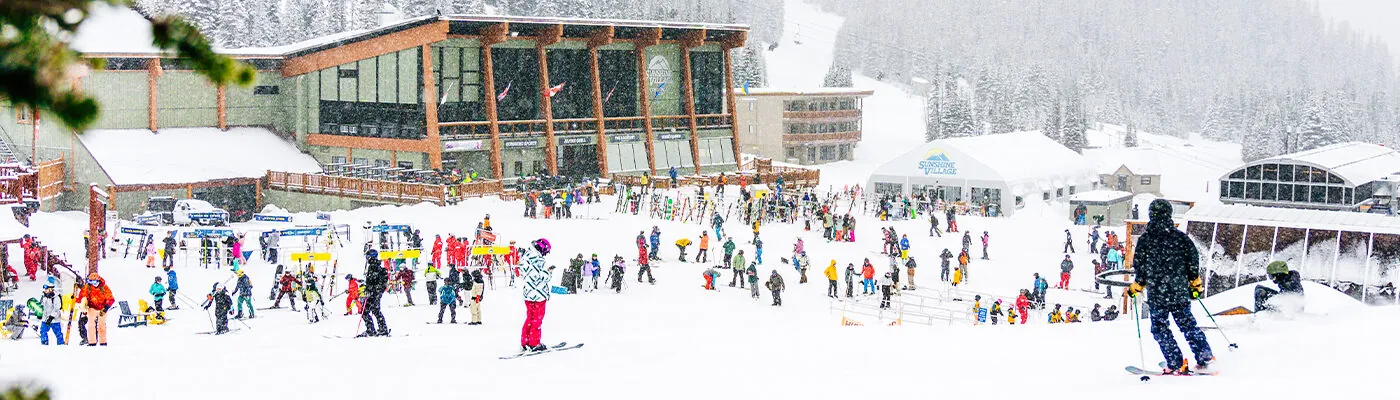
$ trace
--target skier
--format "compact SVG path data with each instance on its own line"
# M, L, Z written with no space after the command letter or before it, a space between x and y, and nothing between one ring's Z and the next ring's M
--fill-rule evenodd
M439 292L438 289L438 282L441 278L441 272L435 266L437 265L433 262L429 262L424 272L425 286L428 293L430 306L438 303Z
M352 314L352 312L359 313L363 312L363 307L361 306L356 309L360 304L358 300L360 291L359 286L359 281L350 274L346 274L345 278L347 281L347 289L344 293L346 294L346 311L344 315L348 316Z
M590 292L598 289L598 276L600 273L600 263L595 252L593 253L590 260L585 265L584 272L584 276L591 284L591 288L587 289L586 291Z
M615 256L608 275L607 279L610 288L614 290L616 294L621 292L623 279L625 279L625 260L620 256Z
M162 267L169 267L173 266L175 249L175 245L176 241L174 237L176 231L170 231L167 236L167 237L162 240L164 247L162 255ZM157 306L158 310L159 306Z
M226 289L216 282L211 289L211 293L207 295L206 302L201 306L207 310L210 306L214 307L214 315L215 323L214 334L217 335L223 334L228 332L228 319L233 303Z
M884 309L888 309L890 306L890 302L894 283L891 278L891 273L887 273L882 276L879 282L881 295L881 300L879 308Z
M901 290L916 290L916 286L914 282L915 272L917 265L915 259L911 256L905 263L907 278L908 278L907 283Z
M1075 251L1073 246L1073 242L1072 235L1069 229L1065 229L1065 242L1063 252L1066 253L1074 253Z
M65 339L61 329L62 302L59 297L55 292L54 285L46 283L43 287L43 295L40 299L41 318L40 321L40 340L42 345L49 345L49 333L52 332L57 341L56 345L65 345Z
M1022 316L1022 324L1025 324L1029 314L1030 304L1028 297L1028 291L1024 289L1021 289L1020 293L1016 300L1015 305L1018 314ZM1014 325L1014 318L1010 321Z
M958 258L959 266L957 272L960 277L957 281L960 282L967 280L969 276L968 266L970 262L970 254L965 250L959 253Z
M755 249L755 257L754 262L761 265L762 263L763 243L756 235L753 242Z
M165 269L167 278L166 287L170 301L169 310L178 310L179 308L176 299L178 288L177 274L172 267L166 266Z
M1266 270L1271 282L1278 286L1277 290L1260 285L1256 286L1254 295L1255 301L1255 312L1267 311L1271 310L1292 313L1297 313L1302 311L1303 302L1300 300L1304 293L1299 274L1295 271L1289 270L1287 264L1282 261L1274 261L1267 265ZM1282 302L1272 300L1276 298L1280 300L1287 298L1294 298L1297 300Z
M849 298L853 298L853 279L856 274L853 263L848 263L848 267L847 265L844 276L846 287L846 293L845 297Z
M654 226L649 237L650 250L649 259L660 261L659 255L660 233L658 226Z
M907 234L901 236L899 243L899 255L900 259L908 259L908 253L910 246L907 236Z
M700 263L708 262L709 236L708 231L702 231L699 244L699 249L695 258L695 262Z
M962 251L966 252L970 252L970 247L972 243L972 240L970 236L970 232L965 232L961 239Z
M407 306L415 306L411 294L414 288L414 278L415 274L412 268L408 267L401 267L398 272L396 279L400 284L407 301Z
M687 238L683 237L674 242L680 253L678 261L682 262L686 262L686 253L688 246L692 244L692 241Z
M1002 299L996 299L989 313L990 320L992 325L998 325L998 318L1002 313Z
M153 296L153 302L155 310L158 311L163 312L163 301L166 294L166 287L161 283L162 279L160 276L156 276L153 283L147 292Z
M1159 345L1166 363L1165 374L1190 374L1182 353L1170 329L1170 320L1174 319L1179 329L1191 348L1197 363L1197 369L1206 369L1214 359L1211 349L1202 330L1198 327L1190 308L1190 301L1203 293L1203 284L1198 272L1198 254L1194 244L1186 234L1176 229L1172 219L1172 209L1168 200L1156 199L1149 206L1149 221L1141 237L1137 240L1134 256L1135 279L1128 289L1128 295L1135 297L1146 289L1148 307L1152 322L1151 331Z
M929 213L930 227L930 237L936 236L941 238L942 233L938 226L940 221L937 218L936 213Z
M1071 272L1074 267L1070 254L1066 254L1060 264L1061 273L1060 276L1060 281L1056 288L1061 289L1068 289Z
M739 264L735 266L731 264L734 251L736 247L731 238L726 238L725 242L722 246L724 252L724 256L723 260L724 262L725 268L743 268L744 264Z
M810 261L806 253L804 251L794 259L794 262L800 275L799 283L804 285L807 281L807 277L806 273L810 265ZM760 262L756 258L755 262ZM759 252L761 253L761 248Z
M940 276L942 281L946 282L951 279L950 274L950 260L954 257L949 249L945 248L940 256L941 262L941 274Z
M88 346L107 346L107 333L106 314L115 302L111 289L105 284L105 280L96 273L90 273L86 284L74 297L74 305L81 304L86 305L87 311L88 326L87 330L91 335L86 342Z
M480 303L484 300L484 290L485 288L482 274L480 270L474 270L469 274L471 279L463 279L471 282L470 291L471 295L469 309L472 316L472 321L467 325L482 325ZM465 273L463 278L468 278Z
M750 263L745 272L746 277L751 291L751 298L757 301L760 297L756 264Z
M831 298L838 298L838 289L837 284L838 276L836 264L836 260L832 259L829 265L824 271L824 275L828 278L829 284L827 296Z
M237 306L237 312L236 319L242 319L243 315L244 305L247 304L248 314L248 318L254 318L255 310L251 300L252 294L252 289L251 280L241 269L235 273L238 277L235 289L238 297L236 302Z
M1089 235L1088 246L1091 254L1099 253L1095 250L1099 247L1098 244L1100 237L1099 228L1100 230L1100 225L1096 225L1091 228Z
M290 302L292 311L296 311L295 300L295 286L301 283L295 276L293 276L290 270L285 270L278 280L278 294L275 299L274 304L271 308L280 308L280 302L283 297L287 297Z
M365 252L366 260L366 266L364 290L365 294L361 316L366 330L355 337L389 336L390 332L381 310L381 299L389 283L388 271L380 266L381 262L377 251L371 249ZM376 330L376 320L378 324Z
M642 247L640 256L638 261L639 265L637 282L643 282L642 277L645 275L649 284L655 284L655 280L651 272L650 261L645 253L645 248Z
M765 283L765 287L770 290L773 300L772 306L781 306L782 303L780 294L785 288L782 277L778 274L776 270L772 270L769 278Z
M985 260L989 260L988 252L989 238L989 231L984 231L981 237L983 255L982 255L981 259Z
M440 299L438 318L436 323L440 324L443 323L444 312L450 310L451 317L450 322L456 324L456 290L456 283L450 280L445 282L438 290L436 297Z
M544 257L550 253L551 245L546 239L542 238L532 242L532 246L522 250L525 264L523 268L525 282L523 292L526 308L526 316L522 329L521 342L522 352L529 351L543 351L548 348L541 344L541 328L546 309L546 304L549 299L551 291L551 271L545 267L545 261Z

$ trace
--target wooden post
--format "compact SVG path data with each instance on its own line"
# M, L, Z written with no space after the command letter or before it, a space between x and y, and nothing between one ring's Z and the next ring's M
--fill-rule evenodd
M148 60L148 128L153 132L158 131L158 108L157 79L161 73L160 58L153 58Z
M217 121L218 127L221 131L225 131L228 129L227 124L226 92L226 86L222 84L217 87Z
M483 78L483 90L485 115L489 124L490 140L490 146L489 157L493 174L496 179L504 179L503 173L502 148L500 137L499 124L492 52L490 46L494 44L504 42L508 29L508 23L501 23L483 29L483 35L481 40L482 48Z
M432 68L431 45L425 44L420 46L422 62L422 84L424 96L425 114L426 148L431 168L440 169L442 162L442 146L439 135L437 99L436 83L433 78Z
M742 47L746 40L747 32L740 31L732 34L726 39L723 45L724 72L725 78L725 91L728 117L731 127L733 152L736 166L742 161L739 128L736 122L737 109L735 92L735 84L733 74L733 63L730 50L734 48Z
M651 28L638 35L634 42L634 49L636 53L639 84L639 98L645 136L645 143L648 165L651 176L655 177L657 171L655 162L654 139L648 79L645 49L659 43L661 32L659 28Z
M681 38L683 81L685 110L687 114L690 132L689 143L691 151L691 156L696 175L701 174L701 165L698 153L698 133L692 71L691 53L690 49L702 45L705 34L704 28L684 33Z
M593 93L593 111L596 122L596 148L599 176L604 177L608 175L607 149L607 138L605 130L605 115L602 101L600 67L598 57L598 47L611 43L615 28L608 26L595 31L590 37L588 42L590 77Z
M539 70L540 91L538 94L541 100L541 111L545 124L545 163L550 175L558 175L558 151L553 124L552 103L549 91L551 85L549 73L546 47L559 42L562 38L563 24L554 24L545 29L541 29L536 40L536 45Z

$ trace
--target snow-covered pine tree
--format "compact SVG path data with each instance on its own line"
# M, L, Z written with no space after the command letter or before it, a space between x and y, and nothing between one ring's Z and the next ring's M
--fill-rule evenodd
M485 10L485 5L483 0L451 0L450 6L442 12L445 14L483 14Z
M351 0L347 18L350 30L359 29L369 29L374 28L380 25L380 14L383 10L385 0Z
M1061 136L1060 140L1063 145L1068 148L1081 154L1083 149L1088 146L1087 137L1087 131L1088 125L1084 111L1082 101L1077 92L1072 92L1072 94L1067 102L1064 114L1064 123L1061 127Z
M1309 103L1303 114L1301 123L1296 151L1305 151L1336 143L1336 138L1333 125L1327 120L1320 100L1314 98Z
M833 63L830 68L824 79L823 87L853 87L852 74L850 68L840 63Z
M1063 124L1061 117L1061 109L1059 101L1055 100L1051 105L1047 111L1047 115L1041 128L1041 133L1052 140L1059 141L1061 136L1061 132Z
M925 100L925 135L926 143L943 138L942 127L942 113L940 92L936 87L924 94Z
M1128 122L1126 126L1125 134L1123 140L1123 147L1138 147L1139 143L1137 131L1135 126L1132 122Z
M978 136L981 132L975 120L971 106L969 101L957 98L952 98L945 100L947 107L941 115L940 128L944 137L965 137Z

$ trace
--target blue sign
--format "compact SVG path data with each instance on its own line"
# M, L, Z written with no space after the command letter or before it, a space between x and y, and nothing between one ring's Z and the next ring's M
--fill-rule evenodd
M319 212L315 215L317 220L327 221L331 221L331 217L329 213Z
M978 312L977 319L978 317L978 322L983 322L983 323L987 322L988 310L987 308L978 308Z
M199 212L188 214L189 219L207 225L227 223L228 214L226 212Z
M951 160L942 149L934 148L925 157L925 159L919 162L919 167L925 175L957 175L957 170L956 163Z
M185 232L184 237L189 238L209 238L226 237L234 235L232 229L220 229L198 228L191 231Z
M326 228L316 227L318 228L299 228L287 229L278 231L281 236L317 236L323 234Z
M407 232L411 231L411 227L407 225L376 225L372 227L372 232Z
M162 221L161 215L155 214L150 214L148 215L140 215L136 217L136 222L141 225L160 225Z
M143 229L128 227L123 227L120 229L120 233L125 234L143 235L143 236L147 234L147 231Z
M292 222L292 216L272 215L256 214L252 217L255 221L276 222Z

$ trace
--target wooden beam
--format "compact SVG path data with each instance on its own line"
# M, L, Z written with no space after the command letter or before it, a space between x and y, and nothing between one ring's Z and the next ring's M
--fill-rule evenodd
M697 29L695 30L687 31L682 34L679 42L683 48L687 49L701 46L704 44L704 40L706 33L706 29Z
M690 134L689 141L693 166L697 175L701 174L701 165L698 152L698 134L692 74L691 50L689 46L681 46L683 88L684 104L688 122ZM703 32L700 38L703 38Z
M439 133L438 118L438 99L436 85L433 78L432 50L430 44L424 44L420 46L422 63L422 89L424 94L425 114L426 145L424 146L429 158L428 162L433 169L440 169L442 162L442 147Z
M489 158L491 165L491 169L495 179L504 179L499 124L494 76L493 57L490 45L484 43L488 40L483 38L483 49L482 53L484 109L489 124L490 142Z
M641 31L633 41L638 51L660 43L661 33L661 28L648 28Z
M158 94L157 85L158 77L162 74L159 58L152 58L147 61L148 79L148 128L153 132L158 131ZM37 119L34 124L37 126ZM34 162L38 162L37 158Z
M649 95L650 89L648 83L645 46L641 44L646 42L639 39L634 43L638 44L635 50L636 55L639 91L639 98L643 120L643 125L645 136L645 143L648 165L651 174L654 178L656 170L654 147L654 137ZM657 37L659 37L659 29L656 29Z
M590 78L592 89L593 114L596 121L596 148L599 176L608 177L607 146L607 137L605 133L605 116L602 102L600 69L597 46L592 45L596 43L603 43L604 41L596 41L590 40L589 55ZM611 26L605 29L611 32ZM610 36L605 42L611 42Z
M320 134L308 134L306 140L307 145L390 151L412 151L428 153L435 144L440 148L440 144L424 140L379 138ZM353 158L351 152L347 152L347 162L351 162Z
M730 51L727 50L722 52L724 62L725 92L729 122L731 126L733 154L736 166L742 162L741 151L741 143L739 137L739 128L735 119L737 112L736 97L734 91L733 62Z
M607 26L598 29L592 32L587 39L587 44L590 49L595 49L599 47L608 45L612 43L615 32L615 28L612 26Z
M721 42L723 49L726 50L743 47L747 39L747 31L736 31L726 36Z
M309 54L288 59L283 63L282 76L287 77L300 75L334 66L433 43L447 39L448 21L438 21L432 23L357 42L352 43Z
M556 44L561 40L563 33L563 24L554 24L546 27L537 32L536 37L537 46L541 47Z
M481 30L482 46L489 46L495 44L502 43L507 40L509 31L509 22L502 22L502 23L490 25Z
M558 175L556 139L554 132L551 98L548 92L551 85L549 79L546 45L546 40L540 40L536 44L540 87L539 94L542 114L545 122L545 144L544 155L546 167L550 175Z
M225 131L228 129L227 122L226 91L226 85L220 84L217 88L216 100L217 106L217 123L220 130Z

